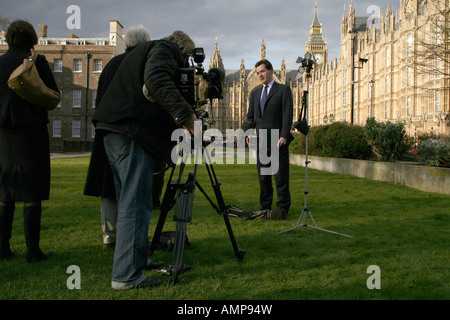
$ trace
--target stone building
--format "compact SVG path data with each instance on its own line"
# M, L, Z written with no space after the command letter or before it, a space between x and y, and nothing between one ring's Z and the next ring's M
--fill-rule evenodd
M374 117L378 121L403 122L409 135L416 136L421 133L450 134L449 125L450 115L449 111L450 93L448 35L448 1L416 1L400 0L400 10L395 14L389 5L386 12L374 17L357 17L352 3L342 17L341 28L341 44L339 57L329 60L325 54L323 63L315 68L312 74L310 89L310 103L309 114L310 124L314 126L330 123L334 121L343 121L364 126L368 117ZM310 47L312 53L324 53L321 49ZM429 50L432 45L440 51ZM321 29L317 22L317 31Z
M319 64L314 67L307 88L305 75L299 76L298 70L286 70L285 61L281 61L281 68L274 73L275 81L291 86L294 103L294 122L299 117L303 92L309 87L308 119L311 127L341 121L364 126L368 117L374 117L378 121L404 122L409 135L416 136L421 133L450 134L449 125L450 85L448 0L400 0L400 8L395 14L389 5L386 11L370 17L357 16L352 2L342 15L340 52L338 57L329 57L328 50L318 12L317 2L308 40L304 51L313 54ZM125 44L122 25L117 21L111 20L108 38L79 38L73 34L66 38L52 38L47 36L47 26L39 25L39 43L34 49L46 56L62 94L61 104L49 114L49 131L52 152L74 152L91 150L94 134L91 118L94 112L97 83L102 70L112 57L125 51ZM225 69L225 78L223 86L223 99L211 101L208 122L210 127L220 129L224 135L226 129L239 129L246 118L250 93L260 85L254 66L257 61L250 61L251 68L247 68L243 57L239 69L228 69L224 67L217 38L209 63L209 69L219 67ZM0 33L0 55L7 50L6 42ZM266 58L266 45L262 39L259 58ZM426 44L434 45L430 51ZM271 61L275 66L279 61Z
M450 74L448 40L448 1L416 1L400 0L400 10L395 14L389 5L385 13L380 12L378 16L362 17L357 16L352 2L342 15L340 55L330 59L318 13L317 2L314 16L304 54L308 52L314 56L319 64L314 67L310 77L308 119L311 126L327 124L337 121L348 122L353 124L364 125L369 116L380 122L403 122L409 135L416 136L421 133L449 134ZM227 70L224 86L225 96L223 100L215 103L213 109L216 116L216 127L221 130L228 128L238 128L245 118L250 92L260 85L255 73L255 69L246 70L243 58L239 70ZM283 60L280 70L275 71L275 81L290 84L294 99L294 121L298 119L303 91L307 89L305 76L298 79L297 71L286 71ZM216 42L216 49L211 60L211 65L221 66L221 56ZM425 45L432 43L442 47L441 52L432 52ZM264 39L261 45L261 59L266 55Z
M246 69L244 59L241 60L240 69L235 70L224 68L217 40L216 38L215 50L210 61L209 68L215 68L219 67L225 69L225 78L223 86L223 99L217 100L213 100L210 112L210 118L211 126L220 130L224 136L226 129L236 129L241 128L243 122L246 118L250 96L252 91L262 85L257 76L254 65L257 61L251 61L252 69ZM285 62L283 59L280 70L274 70L274 80L280 83L288 84L291 88L293 94L294 106L294 120L298 115L298 111L301 106L299 104L301 92L301 83L302 79L299 79L297 70L286 70ZM266 58L266 48L264 40L262 40L260 51L260 59ZM273 65L275 61L271 61Z

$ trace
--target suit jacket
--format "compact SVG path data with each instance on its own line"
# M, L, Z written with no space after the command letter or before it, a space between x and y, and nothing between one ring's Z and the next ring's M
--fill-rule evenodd
M260 99L263 87L262 86L253 91L250 98L248 114L247 115L247 120L253 124L253 128L260 129L279 129L280 133L280 137L287 139L289 143L292 136L290 132L293 121L293 105L292 94L289 86L274 82L272 87L268 95L264 109L263 116L261 118L260 105Z

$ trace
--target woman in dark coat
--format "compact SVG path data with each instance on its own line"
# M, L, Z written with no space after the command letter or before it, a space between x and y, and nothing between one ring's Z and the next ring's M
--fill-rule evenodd
M41 251L39 246L41 223L41 200L49 200L50 180L50 163L49 140L47 125L49 121L47 111L26 101L14 93L7 85L7 81L11 73L27 58L31 55L31 50L37 42L38 38L32 24L22 20L12 22L6 33L6 41L9 46L8 51L0 57L0 259L6 259L12 257L14 253L10 248L9 240L11 239L12 224L16 202L23 202L24 226L26 244L27 248L26 258L29 262L49 259L51 252L45 254ZM50 88L58 92L58 88L49 65L44 56L39 55L36 62L36 66L40 76L45 84Z

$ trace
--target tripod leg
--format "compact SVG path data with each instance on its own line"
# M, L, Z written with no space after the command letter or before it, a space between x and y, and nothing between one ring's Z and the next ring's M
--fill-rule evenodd
M224 201L222 193L220 187L220 182L218 182L214 169L212 164L206 164L207 169L211 182L219 207L219 214L221 214L223 218L230 238L233 248L235 254L237 258L238 262L242 262L244 258L245 251L239 248L236 242L234 235L229 219L226 207Z
M151 255L159 248L160 238L162 231L163 227L165 223L168 212L173 205L173 201L176 193L176 183L170 182L168 185L161 204L160 216L150 246L149 251L149 255Z
M172 276L175 284L178 283L178 275L190 269L191 268L183 265L183 259L185 244L187 223L191 221L194 196L195 180L195 176L193 173L189 173L188 182L184 185L179 185L177 192L175 208L174 219L177 222L176 227L176 233L171 266L167 269L161 269L160 271Z
M237 258L238 262L242 262L244 258L245 252L245 251L239 248L238 247L233 233L229 219L228 214L224 213L223 212L222 216L226 225L228 232L233 248L235 254Z
M161 205L160 216L150 246L149 251L149 255L151 255L159 248L160 238L162 231L168 212L173 207L176 191L177 186L176 182L172 181L173 174L175 170L175 165L174 165L170 175Z

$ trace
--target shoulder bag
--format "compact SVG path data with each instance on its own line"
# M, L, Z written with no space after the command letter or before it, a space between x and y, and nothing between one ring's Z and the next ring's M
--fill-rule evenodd
M18 95L29 102L47 110L54 110L60 101L60 93L47 87L40 77L35 64L38 54L32 50L32 55L28 58L24 59L23 63L20 65L13 71L8 80L8 87L10 88Z

